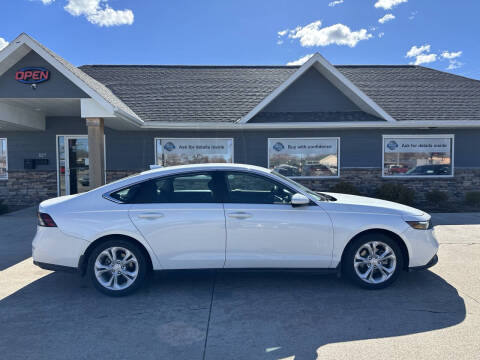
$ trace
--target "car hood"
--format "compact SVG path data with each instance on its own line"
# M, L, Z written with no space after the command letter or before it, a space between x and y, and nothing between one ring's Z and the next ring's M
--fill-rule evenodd
M335 198L336 200L334 204L338 205L336 210L342 210L346 211L374 213L419 216L424 215L424 212L418 209L398 203L374 198L352 195L337 193L323 193Z

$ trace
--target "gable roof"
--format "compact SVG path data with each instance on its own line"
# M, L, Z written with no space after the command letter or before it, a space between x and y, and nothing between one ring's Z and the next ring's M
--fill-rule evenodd
M121 116L138 123L143 121L119 98L107 87L58 55L38 42L27 34L22 33L5 48L0 53L0 75L7 70L30 51L34 51L48 62L92 98L104 106L110 109L112 113L117 113Z
M247 114L298 70L299 66L168 66L146 65L87 65L79 67L82 71L104 84L146 122L150 121L188 123L233 123ZM340 65L334 67L397 121L480 121L480 81L467 78L419 66L407 65Z
M265 98L254 108L237 122L242 123L246 123L256 115L269 104L293 84L304 74L310 69L314 68L320 72L324 77L362 110L369 114L391 122L396 121L376 103L371 99L354 84L318 53L316 53L277 88Z

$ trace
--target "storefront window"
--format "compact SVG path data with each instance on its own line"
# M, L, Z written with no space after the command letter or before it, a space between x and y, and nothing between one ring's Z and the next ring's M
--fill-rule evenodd
M383 163L383 176L388 177L404 177L453 176L453 135L432 135L430 136L384 136L383 141L384 160Z
M272 138L268 140L268 167L285 176L292 177L339 177L339 138Z
M163 139L156 139L156 164L165 166L169 166L187 164L216 163L233 163L233 139L201 138L190 139L186 138L179 139L175 138L167 138Z
M0 179L7 179L8 177L8 170L7 161L8 163L7 154L7 139L5 138L0 138Z

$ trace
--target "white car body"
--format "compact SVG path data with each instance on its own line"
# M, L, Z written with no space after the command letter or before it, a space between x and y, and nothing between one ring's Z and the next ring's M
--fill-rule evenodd
M362 232L375 229L393 234L401 240L407 252L408 267L412 268L426 266L438 251L438 245L433 230L416 230L405 221L430 221L430 215L414 208L391 202L358 196L328 193L337 201L318 201L301 188L297 188L263 168L248 165L226 164L202 164L154 169L130 178L126 178L79 195L59 197L42 202L38 212L50 214L58 227L38 227L33 243L33 258L36 263L71 268L78 268L87 249L92 243L107 236L120 235L137 240L148 252L153 269L246 268L336 268L340 263L344 249L353 238ZM252 173L271 178L310 198L312 206L294 207L290 205L210 203L192 203L122 204L110 200L104 195L131 184L167 175L201 171L236 171Z

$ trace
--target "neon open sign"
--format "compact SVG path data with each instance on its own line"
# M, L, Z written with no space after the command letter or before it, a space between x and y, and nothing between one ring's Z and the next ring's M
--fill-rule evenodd
M21 83L30 84L40 83L49 80L50 76L50 71L42 67L27 67L18 70L15 74L15 79Z

